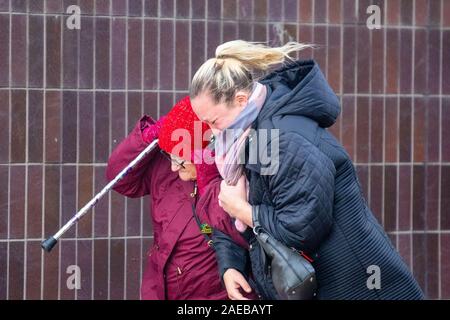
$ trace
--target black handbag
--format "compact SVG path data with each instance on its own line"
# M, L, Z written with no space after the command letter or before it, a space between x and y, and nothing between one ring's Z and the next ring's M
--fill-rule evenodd
M285 245L276 239L267 232L259 225L258 221L254 217L254 231L257 240L264 252L262 253L269 262L269 272L274 286L281 300L310 300L315 298L317 294L317 283L315 274L315 270L311 263L296 250Z

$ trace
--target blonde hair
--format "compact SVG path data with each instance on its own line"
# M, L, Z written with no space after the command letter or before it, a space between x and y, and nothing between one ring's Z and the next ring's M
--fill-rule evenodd
M235 40L221 44L216 48L215 57L208 60L198 69L193 78L190 89L190 97L194 98L203 92L208 91L216 103L223 101L228 102L232 101L236 92L240 90L250 91L254 81L255 75L265 74L272 66L289 61L293 60L289 55L290 53L312 47L311 45L294 42L289 42L280 47L270 47L261 43L249 42L242 40Z

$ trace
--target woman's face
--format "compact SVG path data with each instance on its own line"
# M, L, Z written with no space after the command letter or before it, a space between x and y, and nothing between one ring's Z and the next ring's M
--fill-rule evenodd
M200 120L208 124L214 135L216 135L223 130L229 127L246 105L249 97L249 93L242 91L238 91L236 94L234 99L231 104L221 102L216 104L208 92L201 93L190 101L194 111Z

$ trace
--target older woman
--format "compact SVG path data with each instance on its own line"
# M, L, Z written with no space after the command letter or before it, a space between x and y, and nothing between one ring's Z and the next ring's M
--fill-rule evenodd
M150 213L152 220L154 237L153 246L149 251L147 265L141 285L141 299L227 299L227 293L222 286L213 248L210 242L212 227L235 235L235 241L245 246L245 242L237 232L230 227L230 217L219 207L217 199L221 180L213 161L195 161L199 164L193 164L193 155L203 155L202 150L208 142L203 140L207 127L200 122L192 110L188 96L177 103L167 116L155 123L150 117L144 116L130 133L113 152L109 160L107 170L107 177L110 181L149 144L155 139L159 138L159 148L155 149L144 159L115 186L114 190L128 197L141 197L147 195L151 197ZM174 141L172 137L178 130L190 136ZM181 151L177 152L175 147L181 147Z

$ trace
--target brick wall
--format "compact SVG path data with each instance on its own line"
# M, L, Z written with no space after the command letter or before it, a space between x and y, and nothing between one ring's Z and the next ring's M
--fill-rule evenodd
M111 151L131 129L143 113L156 117L167 112L175 101L186 94L191 77L204 60L212 56L217 44L237 38L279 44L292 40L317 44L318 48L302 52L301 58L315 58L342 101L342 113L332 131L345 146L355 163L368 202L430 299L450 298L450 131L450 0L178 0L93 0L0 0L0 299L139 299L139 286L147 251L152 239L147 199L126 199L115 193L110 194L74 228L68 231L50 255L40 249L40 241L56 231L106 184L104 174L106 162ZM376 3L381 9L382 29L370 30L366 27L367 7ZM66 9L73 4L81 6L81 30L66 28ZM66 284L70 264L81 267L81 290L69 290Z

